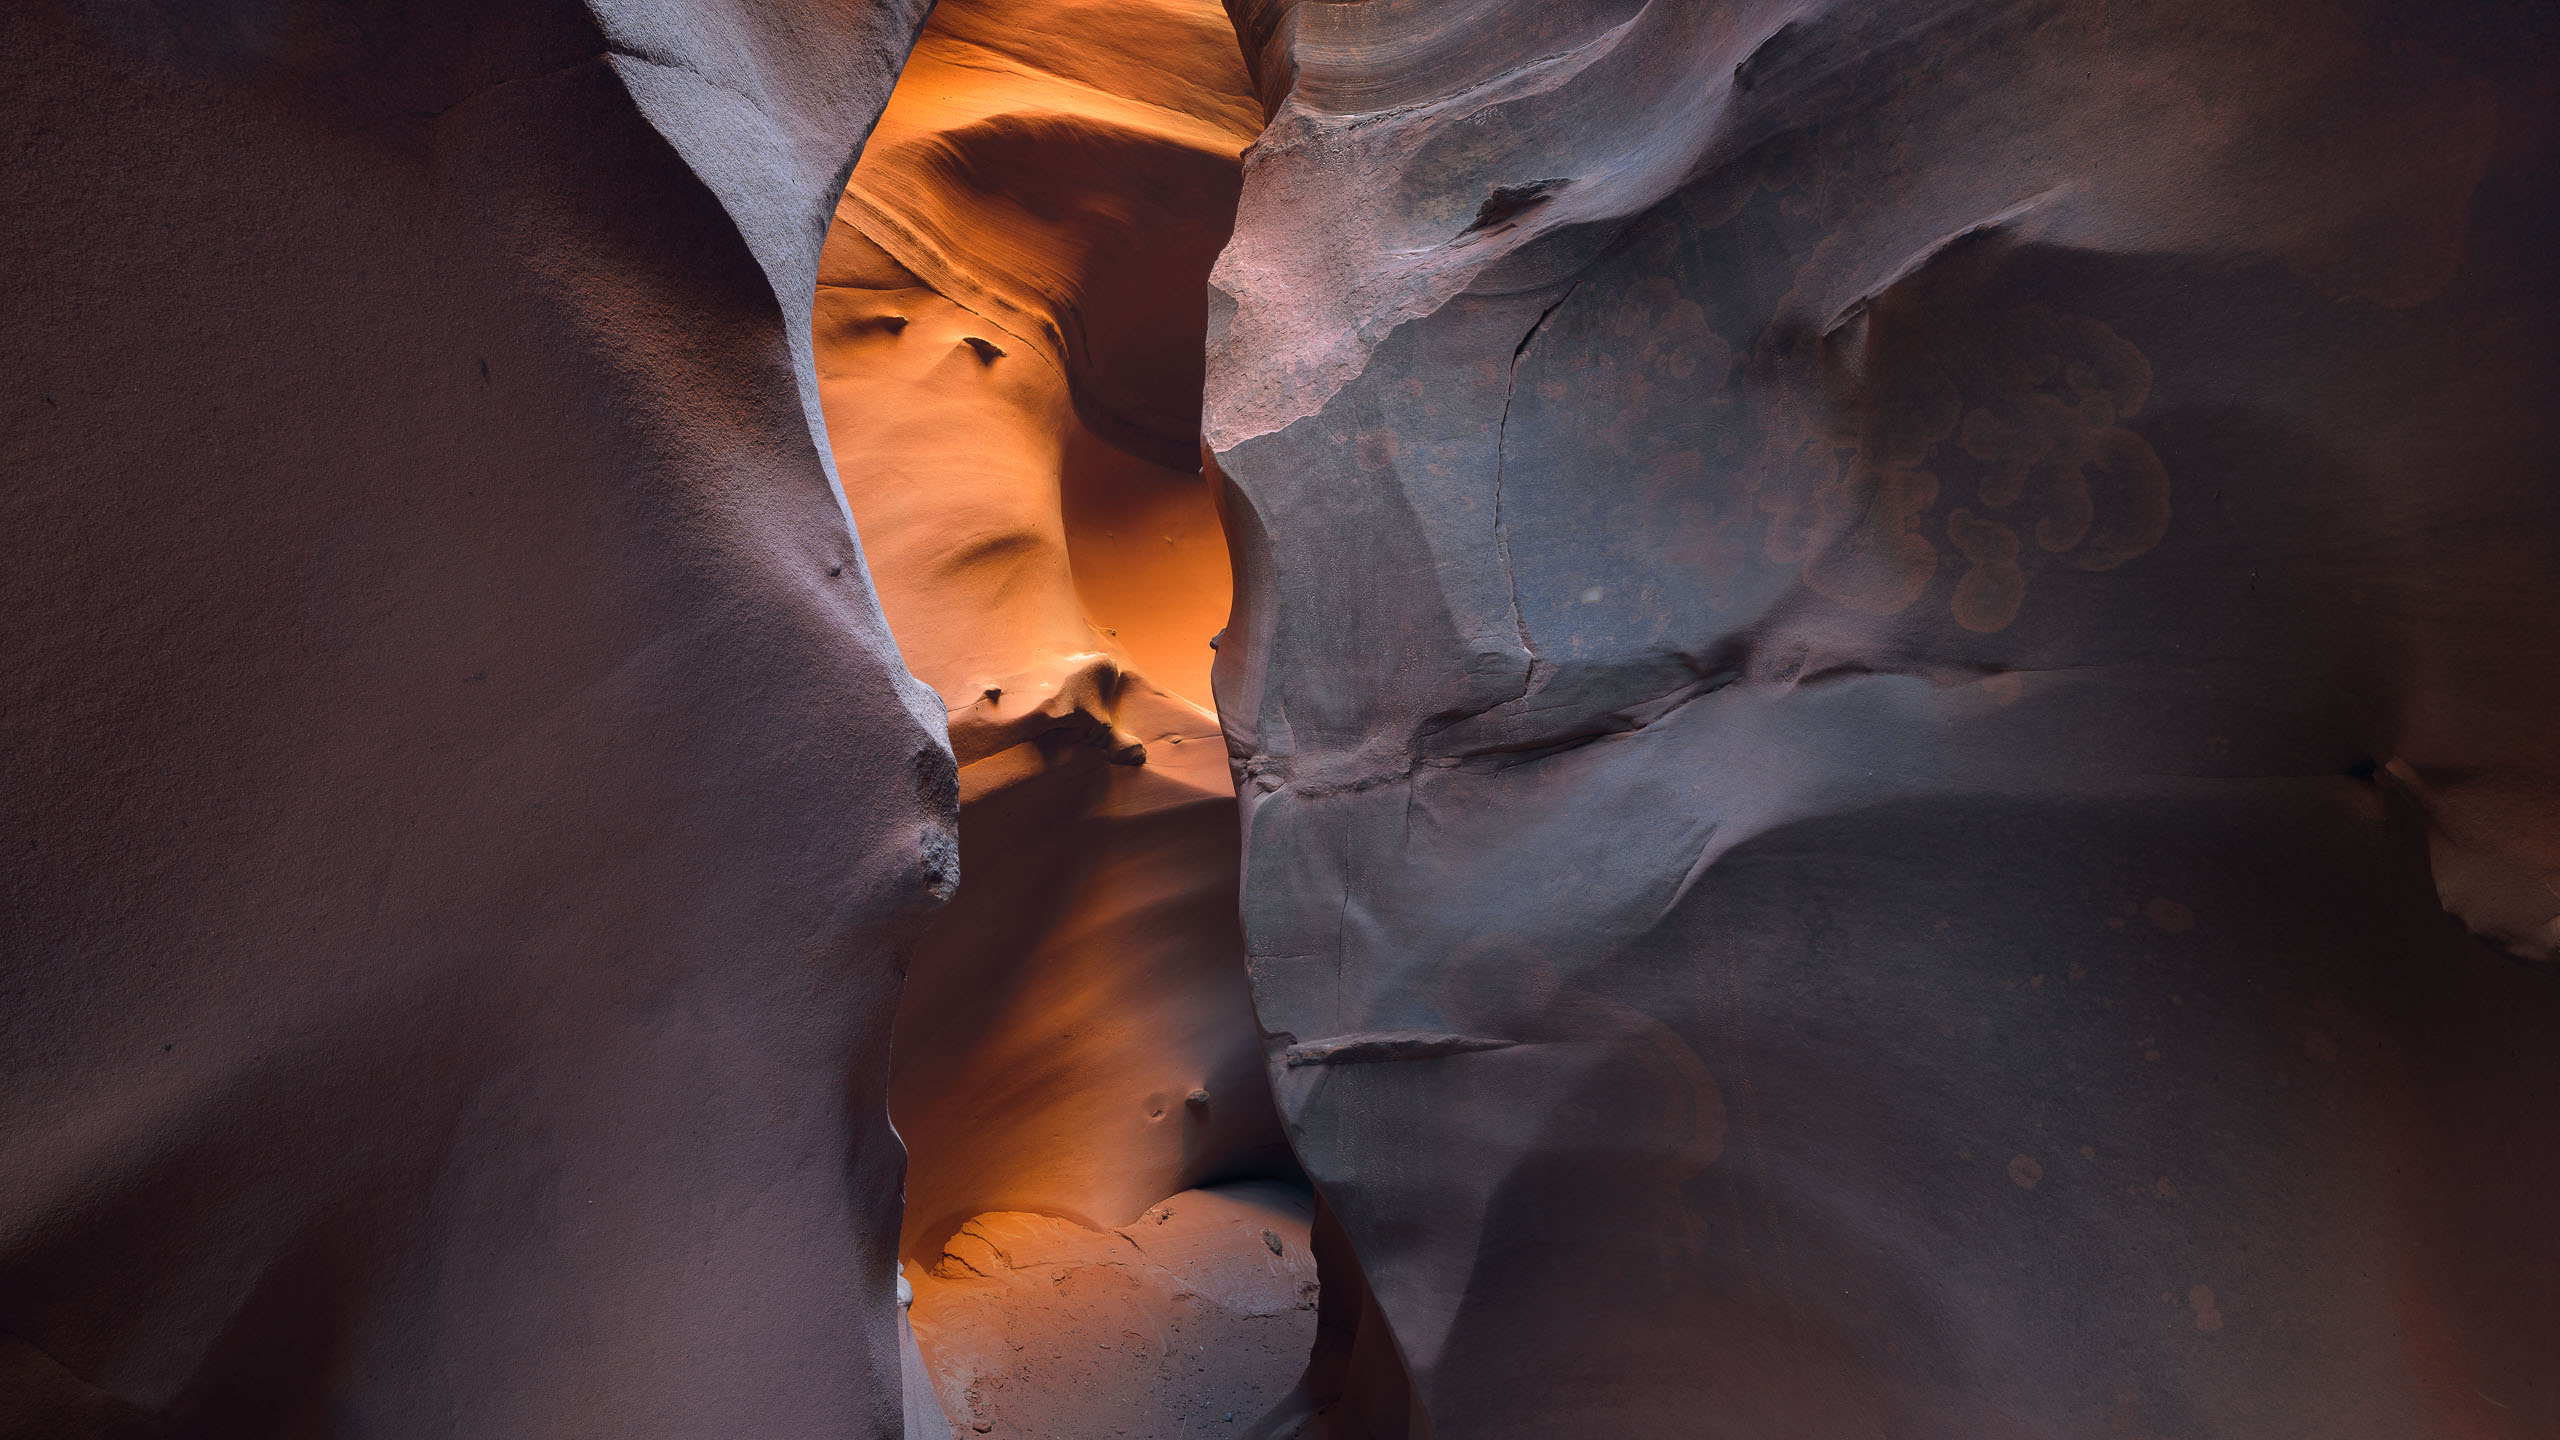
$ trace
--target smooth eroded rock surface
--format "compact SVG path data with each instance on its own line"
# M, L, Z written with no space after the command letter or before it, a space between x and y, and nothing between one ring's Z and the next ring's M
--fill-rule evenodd
M2556 43L2541 7L2335 3L1268 3L1233 6L1272 121L1248 158L1237 232L1214 274L1207 408L1240 584L1216 682L1246 810L1245 932L1282 1115L1376 1301L1336 1325L1306 1434L2355 1437L2560 1434L2560 1243L2546 1217L2560 1178L2560 791L2560 491L2554 491Z
M901 1154L885 1105L902 956L951 882L952 768L938 708L898 661L830 482L803 323L834 195L922 18L908 3L39 3L0 26L8 290L0 610L0 1432L15 1436L895 1436L903 1429L893 1260Z
M1033 1212L1116 1226L1180 1189L1241 1174L1294 1173L1264 1081L1235 914L1237 815L1208 691L1209 640L1229 609L1230 573L1197 436L1205 278L1233 216L1240 154L1261 120L1224 14L1207 0L951 0L937 9L837 209L815 309L819 372L838 467L907 663L942 695L960 768L962 889L918 950L898 1026L892 1109L912 1151L904 1252L929 1264L961 1223L983 1212Z

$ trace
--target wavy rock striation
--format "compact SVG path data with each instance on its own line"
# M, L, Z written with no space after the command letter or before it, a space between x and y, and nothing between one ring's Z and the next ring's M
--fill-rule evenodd
M950 887L954 799L940 708L898 663L818 444L804 320L833 197L921 19L920 3L66 3L37 0L4 26L8 321L0 751L0 1432L15 1436L897 1436L905 1424L892 1264L902 1155L885 1106L901 956Z
M1235 911L1237 813L1208 689L1209 640L1229 608L1229 569L1197 434L1207 274L1234 210L1241 152L1261 122L1225 16L1204 0L950 0L937 9L839 205L814 314L820 378L840 472L907 662L942 695L960 768L962 887L917 951L897 1028L891 1109L912 1150L905 1241L925 1345L956 1418L1085 1434L1176 1421L1143 1385L1048 1379L994 1395L1023 1345L1087 1355L1122 1344L1121 1325L1044 1282L990 1291L945 1248L1007 1215L1039 1214L1107 1249L1105 1233L1192 1186L1245 1175L1295 1175L1263 1075ZM1285 1352L1304 1335L1237 1320ZM1223 1201L1187 1192L1185 1214Z
M2559 1181L2560 950L2560 623L2550 387L2560 377L2554 29L2530 5L1956 0L1403 4L1233 0L1270 124L1248 157L1235 237L1215 268L1206 408L1239 583L1215 682L1246 812L1245 934L1281 1112L1322 1195L1327 1338L1298 1402L1264 1428L1327 1435L2545 1436L2560 1428L2560 1241L2541 1218Z

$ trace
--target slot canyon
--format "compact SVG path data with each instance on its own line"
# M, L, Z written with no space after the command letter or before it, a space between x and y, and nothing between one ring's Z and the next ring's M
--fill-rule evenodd
M0 1440L537 1437L1256 1440L2560 1440L2560 11L2528 0L24 0L5 27L0 445Z

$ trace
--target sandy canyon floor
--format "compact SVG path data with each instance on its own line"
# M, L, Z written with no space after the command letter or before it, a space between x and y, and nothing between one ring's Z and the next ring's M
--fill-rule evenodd
M963 1225L932 1269L910 1263L914 1329L956 1433L1080 1440L1153 1440L1243 1432L1294 1385L1314 1337L1317 1280L1308 1238L1311 1203L1305 1191L1268 1181L1183 1191L1119 1229L1095 1230L1053 1217L1013 1212L982 1214Z

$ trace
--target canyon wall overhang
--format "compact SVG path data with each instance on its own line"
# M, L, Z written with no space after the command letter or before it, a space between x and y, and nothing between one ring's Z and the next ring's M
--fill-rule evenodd
M904 672L830 484L805 327L821 241L844 177L922 19L922 1L182 4L43 0L14 8L5 29L9 310L0 817L0 1428L41 1435L896 1435L903 1425L892 1260L902 1158L884 1103L901 954L952 882L954 783L940 706Z
M2559 1180L2560 495L2551 482L2560 339L2560 57L2547 8L2512 4L1498 0L1442 5L1233 2L1268 113L1212 297L1206 433L1224 477L1240 587L1216 683L1247 816L1244 909L1254 988L1283 1115L1390 1328L1418 1405L1373 1404L1373 1433L1466 1435L2547 1435L2560 1421L2560 1243L2543 1217Z

